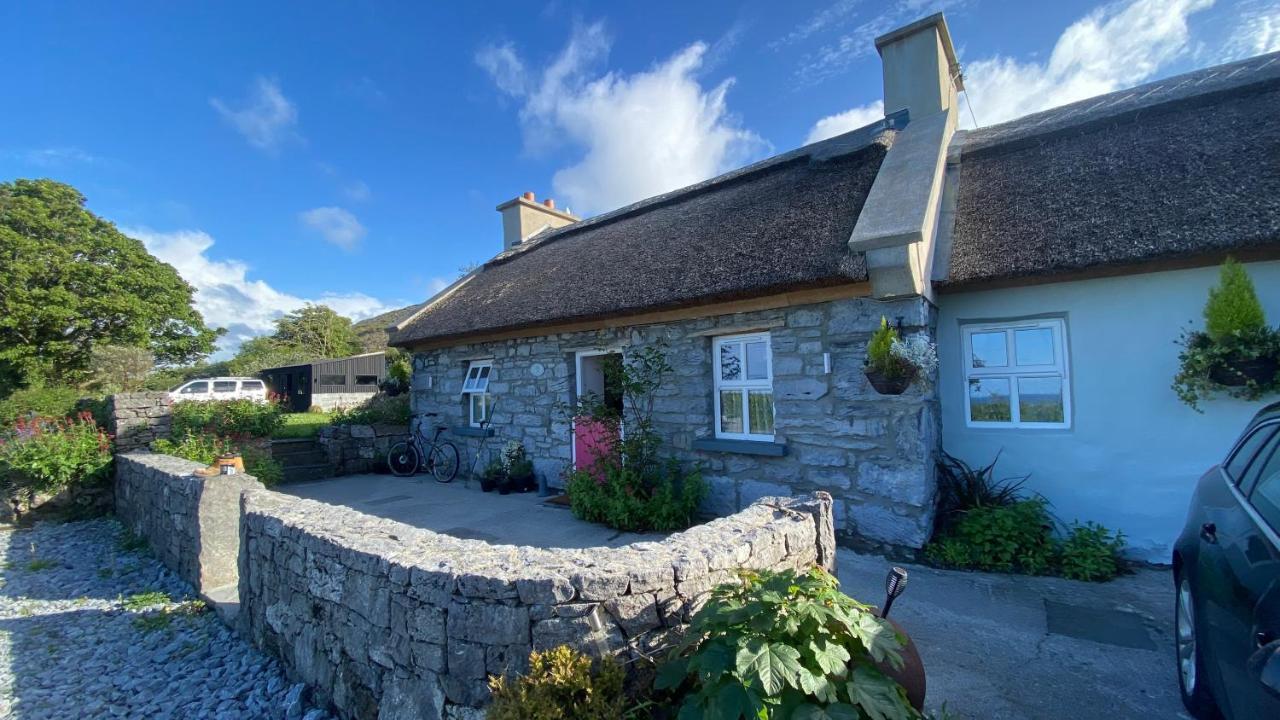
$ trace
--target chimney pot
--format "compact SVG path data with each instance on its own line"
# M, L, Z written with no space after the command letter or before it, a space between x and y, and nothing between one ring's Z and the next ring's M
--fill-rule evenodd
M535 201L535 193L531 191L527 191L523 193L523 198L531 202Z
M503 246L505 251L522 243L529 238L545 230L559 228L577 221L567 209L561 210L556 209L554 199L548 198L537 204L535 192L529 191L514 199L501 204L496 208L502 214L503 228Z
M547 208L554 209L555 207L555 202L553 198L548 198L544 200L544 204Z

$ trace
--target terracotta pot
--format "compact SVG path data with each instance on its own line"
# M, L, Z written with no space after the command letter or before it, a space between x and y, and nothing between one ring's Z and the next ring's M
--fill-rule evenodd
M1244 386L1250 380L1262 385L1268 384L1274 380L1280 367L1280 358L1272 357L1259 357L1247 359L1236 359L1214 367L1210 370L1209 377L1213 382L1223 386L1232 387Z
M914 380L914 373L897 377L889 377L877 371L869 369L864 369L864 373L875 390L882 395L902 395Z
M906 644L900 652L903 663L901 669L895 670L887 663L877 664L878 669L897 682L905 689L909 703L917 710L923 712L926 693L926 676L921 658L914 642L901 626L891 618L887 620L899 634L906 638Z

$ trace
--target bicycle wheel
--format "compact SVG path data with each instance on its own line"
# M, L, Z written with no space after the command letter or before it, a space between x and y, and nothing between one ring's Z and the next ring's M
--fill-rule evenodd
M402 441L391 447L387 456L387 465L393 474L400 477L408 476L417 472L420 462L419 450L410 442Z
M437 482L444 483L451 482L457 475L459 464L459 455L455 446L446 440L434 445L431 450L428 461Z

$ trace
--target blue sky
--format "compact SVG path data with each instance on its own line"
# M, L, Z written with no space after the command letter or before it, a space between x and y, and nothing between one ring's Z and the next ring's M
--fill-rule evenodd
M210 322L232 328L225 347L270 328L271 319L307 301L325 302L356 318L421 300L456 276L460 267L490 257L502 245L497 204L530 189L582 214L594 214L871 121L879 112L880 66L871 41L882 32L944 7L966 74L974 115L982 125L1186 70L1280 48L1280 8L1263 0L1124 0L1120 2L872 1L701 3L655 1L627 6L553 1L508 4L343 3L7 3L0 10L0 66L8 68L0 113L0 180L48 176L78 186L93 210L138 237L198 288L197 304Z

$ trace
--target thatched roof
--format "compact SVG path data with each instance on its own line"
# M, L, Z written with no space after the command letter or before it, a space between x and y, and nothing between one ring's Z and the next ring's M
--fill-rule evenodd
M893 135L879 124L777 156L717 178L540 235L484 264L473 276L435 299L390 335L392 346L513 330L534 330L539 327L767 295L802 287L811 288L866 280L865 258L847 248L850 234Z
M1280 248L1280 57L1278 53L1182 75L967 133L963 140L953 242L946 278L935 284L943 290L1030 282L1078 274L1117 272L1156 262L1174 263Z

